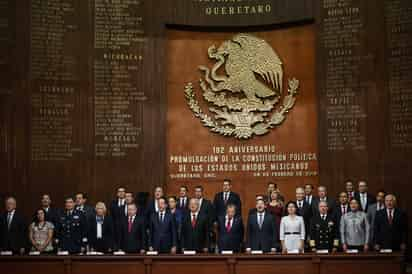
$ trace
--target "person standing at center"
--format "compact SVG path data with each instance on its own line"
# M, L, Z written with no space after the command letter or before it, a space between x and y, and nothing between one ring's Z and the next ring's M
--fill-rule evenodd
M265 207L265 203L263 199L261 199L256 201L256 212L249 215L247 227L247 245L246 251L249 253L254 250L266 252L275 252L279 246L279 233L278 233L274 218L270 213L266 212Z
M210 225L208 216L206 216L199 211L199 201L195 198L191 198L189 202L189 212L185 216L182 223L181 238L181 243L182 251L188 250L192 251L201 252L208 252L209 240L209 229Z

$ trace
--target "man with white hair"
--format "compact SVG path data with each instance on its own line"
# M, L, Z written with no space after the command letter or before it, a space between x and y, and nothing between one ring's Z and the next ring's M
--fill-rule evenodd
M195 198L191 198L189 202L189 212L184 216L182 224L181 233L181 245L183 251L187 250L199 252L208 252L209 240L209 218L199 211L199 200Z
M18 212L16 208L17 207L17 203L15 198L11 196L7 198L5 202L6 212L0 216L0 250L5 251L11 251L15 254L24 254L25 250L27 246L27 226L25 221L23 217Z
M297 187L295 193L296 193L296 197L297 213L298 215L303 217L305 225L305 231L309 231L309 226L310 220L312 216L312 212L310 204L307 203L304 198L305 198L305 192L303 187ZM305 234L308 235L308 233Z
M396 201L396 196L392 194L385 195L385 208L376 212L375 220L374 225L374 232L375 248L376 250L385 249L391 249L395 251L405 251L408 240L408 220L406 215L401 209L397 208Z

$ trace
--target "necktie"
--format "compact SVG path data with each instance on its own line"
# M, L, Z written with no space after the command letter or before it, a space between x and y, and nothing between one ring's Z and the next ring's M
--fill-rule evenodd
M132 217L129 217L128 222L128 233L131 233L132 231L132 226L133 224Z
M163 222L163 212L161 212L160 215L160 219L159 219L162 224Z
M259 213L259 218L258 223L260 230L262 228L263 220L263 214L261 213Z
M343 205L342 208L342 213L343 215L346 214L346 206Z
M192 222L191 220L192 228L195 228L196 224L196 216L194 213L192 216Z
M388 221L391 226L393 222L393 218L392 209L387 210L389 211L388 217Z
M7 220L8 230L10 230L12 219L12 214L10 211L8 214Z
M224 202L226 205L228 198L228 193L225 192L224 195Z
M231 220L233 219L229 218L228 219L226 227L226 231L229 232L230 232L231 228Z
M298 208L301 209L302 207L302 202L300 201L298 201Z

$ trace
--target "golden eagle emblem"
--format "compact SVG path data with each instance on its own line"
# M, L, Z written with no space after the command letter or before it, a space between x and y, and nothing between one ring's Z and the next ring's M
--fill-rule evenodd
M208 50L208 57L217 61L211 69L205 66L199 66L199 70L203 72L204 78L200 80L200 86L203 91L203 98L210 104L209 111L215 114L213 118L202 111L195 96L192 82L185 86L185 95L188 105L195 115L207 127L213 132L228 136L233 136L239 139L248 139L255 135L263 135L269 132L269 129L281 124L285 119L288 112L294 106L299 85L299 81L294 78L288 81L288 94L284 97L282 106L273 111L282 96L283 78L283 64L275 50L265 41L249 34L237 34L218 48L214 45L210 46ZM219 74L218 70L224 67L224 73Z

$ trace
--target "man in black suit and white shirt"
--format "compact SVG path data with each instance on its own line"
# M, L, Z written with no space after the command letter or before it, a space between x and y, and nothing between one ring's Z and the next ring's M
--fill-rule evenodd
M305 231L309 231L310 225L310 221L312 217L312 209L310 205L305 201L305 195L304 188L300 187L297 187L295 193L296 195L297 215L302 216L304 220L305 226ZM305 237L307 240L308 233L306 233Z
M337 203L334 210L335 216L337 222L338 228L339 229L340 220L342 217L344 215L350 211L348 196L347 192L342 192L340 193L339 194L339 203Z
M7 211L0 216L0 250L5 251L11 251L15 254L24 254L26 248L28 244L28 240L27 225L22 215L17 212L16 207L17 203L15 197L8 197L5 202L6 210Z
M376 214L379 211L385 209L385 197L386 193L382 190L379 190L376 196L376 203L373 204L368 207L367 215L370 226L370 245L373 246L374 240L374 226Z
M241 251L241 248L244 234L244 230L242 218L240 215L236 216L236 206L230 204L227 206L226 215L224 216L219 216L217 220L218 240L218 247L219 251L226 251L224 250L232 251L237 253Z
M247 238L246 251L249 253L254 250L260 250L264 252L275 252L279 247L279 233L276 226L274 217L270 213L266 212L265 208L265 204L264 200L258 200L256 203L256 213L252 213L248 218L247 231Z
M135 204L131 204L127 206L128 208L128 214L127 218L123 219L121 230L121 249L127 253L141 253L141 254L145 253L146 233L145 218L141 215L137 215L137 208Z
M126 201L125 197L126 193L126 188L124 187L120 187L117 189L116 198L111 202L110 211L110 212L114 222L120 222L121 217L125 216L125 211Z
M86 219L87 220L96 215L94 207L91 206L87 204L88 197L87 197L86 193L80 192L75 195L75 201L76 205L75 210L80 211L78 212L83 213Z
M377 212L375 218L374 228L375 248L376 250L385 249L391 249L394 251L405 251L407 246L408 238L408 220L406 214L400 209L396 207L396 198L394 194L389 194L385 196L385 208Z
M208 216L210 224L212 224L215 220L215 211L213 205L211 201L205 198L204 199L203 192L204 190L202 186L199 185L195 187L194 192L194 198L198 199L199 203L199 212L206 216Z
M308 205L312 206L312 202L314 197L313 196L313 185L311 184L305 184L304 188L305 194L305 201Z
M356 195L356 192L354 190L354 186L352 181L350 180L346 180L345 183L345 191L347 194L347 198L349 203L352 199L354 199Z
M153 213L150 219L149 227L150 229L149 244L149 250L153 251L157 251L160 253L169 253L174 254L176 253L177 239L177 228L174 216L167 209L166 198L162 197L158 199L158 203L159 209L157 213Z
M59 220L59 216L61 213L57 208L53 208L51 205L52 203L51 196L48 194L43 194L41 198L41 208L44 209L45 213L46 213L45 220L52 223L52 224L56 225Z
M153 197L149 202L146 209L146 220L149 221L149 220L152 215L152 214L157 213L159 209L158 206L158 200L165 195L162 187L160 186L156 186L154 190Z
M240 196L236 193L231 191L232 186L231 181L232 180L226 179L225 179L223 183L223 191L216 194L214 200L214 206L216 214L216 216L224 216L226 213L226 206L229 204L234 204L238 210L237 209L237 214L240 215L241 213L241 203Z
M199 202L197 198L192 198L189 202L189 211L183 218L182 222L181 239L181 243L182 251L185 251L208 252L209 242L209 230L210 226L208 217L204 215L199 212Z
M366 182L366 181L361 180L358 184L358 192L355 193L355 199L359 202L360 208L362 211L367 212L368 208L368 206L376 202L375 197L369 193L368 192L368 186Z
M179 196L177 204L177 208L178 208L184 212L187 212L189 207L188 186L182 185L179 190Z
M335 209L335 200L327 196L327 190L325 186L319 186L318 189L318 196L313 199L312 204L312 210L313 216L319 214L319 202L321 202L322 201L327 203L328 205L328 212L329 214L333 214L333 210Z

